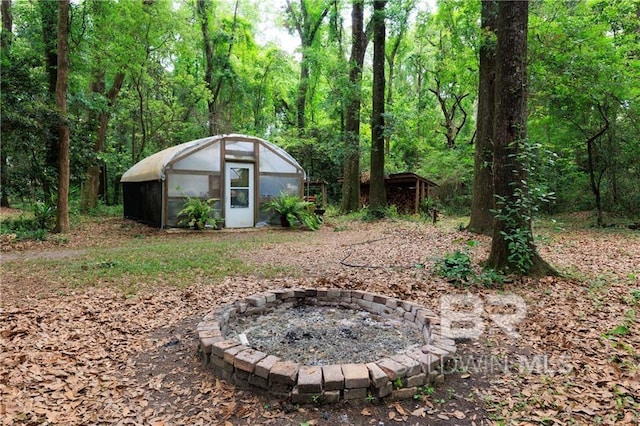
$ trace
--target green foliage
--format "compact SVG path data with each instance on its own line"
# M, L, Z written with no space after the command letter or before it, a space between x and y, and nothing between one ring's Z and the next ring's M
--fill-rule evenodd
M629 332L629 328L625 325L619 325L614 328L606 333L605 332L605 337L609 338L613 338L617 336L623 336L628 334Z
M212 216L214 209L214 204L219 200L215 198L212 198L205 201L197 197L187 197L182 209L177 216L179 226L186 226L192 229L199 230L203 230L208 225L212 224L216 225L218 220Z
M349 24L334 8L320 24L315 42L303 50L311 70L307 80L306 129L296 129L296 99L299 80L299 59L270 42L260 46L256 31L264 10L251 3L239 3L236 17L233 2L207 2L214 63L213 84L205 82L204 45L195 2L148 1L72 1L71 31L71 62L75 64L69 77L69 117L71 132L71 185L80 185L90 164L103 167L104 198L107 205L120 202L120 176L128 167L146 156L177 143L198 138L209 132L207 125L215 115L215 131L254 134L272 140L292 154L312 178L334 182L343 174L345 106L354 91L348 84L348 37L344 37ZM576 2L559 9L555 1L543 0L531 4L529 24L529 136L541 147L530 165L536 169L530 187L557 193L554 204L541 204L548 213L593 209L585 141L608 120L610 128L594 144L594 170L599 177L603 209L640 221L640 167L639 129L640 93L636 82L640 67L637 53L636 8L633 0ZM469 212L473 168L474 107L477 90L477 57L479 46L494 39L478 26L480 2L442 1L435 12L419 11L416 19L406 19L418 8L415 2L402 0L388 3L388 47L395 47L390 91L394 99L387 104L385 132L388 144L386 172L414 171L437 182L440 206L450 214ZM57 174L54 129L58 116L48 88L47 68L43 60L46 40L55 40L55 34L43 34L42 6L48 2L12 1L13 25L12 45L1 52L3 150L11 160L1 166L8 176L5 192L12 200L46 198L55 191ZM361 166L368 167L371 127L362 119L360 138ZM93 150L101 112L111 116L105 144L98 153ZM363 116L369 116L371 68L364 67L362 88ZM106 97L118 73L127 75L115 103ZM341 196L340 184L329 184L329 199L335 203ZM461 126L453 148L447 146L446 132ZM320 17L324 4L311 2L308 17ZM277 17L295 32L291 14L283 13Z
M34 215L34 219L38 228L40 229L47 230L51 229L55 223L56 217L56 209L55 204L47 203L38 201L33 204L32 209Z
M419 209L421 214L425 219L432 220L435 214L437 214L442 211L442 205L437 198L429 197L425 197L420 203Z
M283 193L278 197L272 199L265 204L264 208L272 212L272 218L275 217L283 218L289 226L293 227L299 222L305 226L312 230L317 230L320 224L318 219L312 211L314 204L310 202L304 201L297 195L288 195Z
M48 228L40 228L38 220L32 217L28 218L23 215L16 218L11 218L0 221L0 234L10 236L18 241L35 240L46 240L48 236Z
M360 213L363 221L367 222L371 222L379 220L386 218L398 218L399 214L395 205L389 205L384 207L380 207L372 209L367 206L362 209Z
M469 249L475 247L478 243L474 240L468 240L466 250L456 250L455 252L446 254L444 257L436 261L436 270L438 274L456 286L463 287L467 287L471 285L478 285L486 287L499 287L504 283L505 277L500 273L490 268L486 268L477 274L472 265Z
M533 264L533 258L535 253L531 241L531 234L527 225L528 221L522 215L522 207L519 202L513 203L507 203L503 197L496 196L496 217L504 223L504 229L501 233L508 246L508 258L509 262L508 269L516 273L526 274Z
M413 396L413 399L418 400L423 400L425 396L430 396L434 394L436 389L432 386L428 385L429 386L418 386L416 392Z
M631 1L608 2L602 1L578 2L560 11L552 0L532 3L529 25L531 65L528 71L530 77L529 136L542 144L556 155L554 168L545 167L543 171L545 183L557 193L556 209L560 211L576 211L595 208L595 192L600 191L602 210L620 212L631 219L638 214L639 206L637 183L640 178L640 169L632 166L640 161L640 153L637 142L640 132L636 125L640 108L638 86L635 81L640 69L637 47L635 7ZM591 162L588 154L587 141L602 129L606 130L591 143ZM587 50L583 49L575 40L584 40L591 47Z
M536 184L535 178L537 171L533 160L539 146L527 140L513 142L518 152L512 155L511 159L515 165L512 172L517 178L509 182L513 189L513 194L509 199L495 194L495 202L496 208L494 212L496 219L501 222L501 234L508 248L508 260L505 266L506 271L524 275L528 273L532 266L536 254L536 250L531 229L532 216L538 211L540 205L554 198L554 194L546 191L546 188Z
M436 262L438 274L454 284L455 285L467 285L470 279L474 274L469 253L458 250L453 253L446 254L444 258L440 259Z
M49 237L49 232L55 224L56 216L56 211L55 204L38 201L31 205L31 215L22 214L15 218L10 218L0 221L0 234L9 235L19 241L34 240L45 240Z

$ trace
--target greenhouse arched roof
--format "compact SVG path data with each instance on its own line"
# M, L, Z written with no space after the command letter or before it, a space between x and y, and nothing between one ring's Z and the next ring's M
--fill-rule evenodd
M283 149L272 143L263 139L251 136L236 134L229 134L227 135L218 135L195 140L170 147L149 156L138 162L123 174L120 182L139 182L164 180L166 167L177 159L184 157L208 145L218 143L224 140L239 140L259 142L278 154L293 165L303 170L297 161Z

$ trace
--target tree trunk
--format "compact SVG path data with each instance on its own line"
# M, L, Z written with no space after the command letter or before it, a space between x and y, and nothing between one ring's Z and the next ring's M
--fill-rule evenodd
M305 130L306 122L305 116L306 112L306 99L308 90L310 73L307 55L303 53L300 68L300 78L296 101L296 124L299 131Z
M208 88L211 93L213 91L214 56L212 42L209 29L208 13L206 0L198 0L197 5L197 9L201 22L201 28L205 53L205 73L204 78L206 87ZM208 120L209 136L214 135L215 129L215 105L210 98L207 104L209 115Z
M293 7L290 0L286 0L287 11L292 19L300 40L302 55L300 66L300 77L296 101L297 113L297 118L296 123L299 132L303 131L306 126L306 105L310 74L310 50L315 40L319 27L329 11L329 7L324 7L321 13L316 17L311 16L307 7L307 2L304 0L300 0L300 9L298 13Z
M45 0L40 0L38 4L40 10L45 62L47 77L47 89L49 94L52 107L56 100L56 95L58 57L58 53L56 45L57 37L53 35L57 34L58 16L59 12L57 2ZM47 202L53 199L54 188L55 184L55 176L50 175L58 169L58 163L59 155L58 151L60 143L59 138L59 127L58 123L50 123L47 140L45 142L46 146L45 163L40 172L40 176L45 199Z
M13 35L12 34L12 21L11 0L2 0L0 4L2 19L2 31L0 34L0 47L3 57L9 54ZM7 159L7 150L5 145L0 151L0 207L10 207L7 190L8 180L8 175L7 168L8 164Z
M214 44L211 37L209 27L209 17L208 2L205 0L198 0L197 5L197 11L200 17L205 53L205 61L206 65L204 78L206 86L211 93L211 97L207 102L208 114L209 112L208 124L209 134L214 135L220 133L221 126L220 123L219 99L221 90L225 79L224 73L221 73L216 82L214 79L214 74L216 63ZM234 14L229 44L223 66L225 69L229 67L229 61L232 53L235 37L235 33L237 25L238 1L235 1Z
M386 206L386 194L384 180L385 165L384 150L385 142L384 138L385 122L384 114L385 110L385 41L386 37L385 18L385 12L386 0L374 0L374 11L373 18L374 22L373 37L374 44L373 63L373 82L372 129L371 160L369 204L371 209L377 209Z
M427 89L436 96L442 113L444 118L444 123L439 124L445 129L444 132L437 132L443 134L447 141L447 147L450 149L456 149L456 139L466 122L467 114L462 105L462 101L470 94L462 94L448 93L443 90L441 83L437 75L433 78L436 83L436 89L431 88ZM460 125L456 124L457 110L460 110L462 117ZM452 105L449 107L446 102L450 99L453 101Z
M347 92L344 141L346 154L343 171L343 178L341 211L345 213L360 210L360 165L359 161L360 151L359 145L362 72L367 41L364 30L364 19L363 0L352 0L352 42L351 55L349 63L349 78L350 88Z
M59 0L58 24L57 37L57 54L58 58L57 71L56 96L56 103L59 113L59 139L58 162L58 190L57 213L57 223L54 231L60 233L68 233L70 229L68 208L69 188L70 171L69 156L69 129L67 111L67 103L66 99L67 91L69 47L68 40L69 0Z
M393 43L390 54L386 56L387 61L389 68L389 72L387 88L387 97L386 101L387 105L392 106L393 104L393 89L395 66L395 61L399 47L403 38L405 26L403 24L402 30L396 37ZM388 156L390 153L390 144L391 136L389 131L385 136L385 154Z
M94 76L94 80L91 85L91 92L100 95L105 96L107 100L107 109L100 112L97 117L98 125L96 138L93 150L96 156L95 163L89 166L86 178L84 182L81 197L80 210L85 213L92 209L96 208L100 197L100 192L103 168L97 158L104 151L106 144L106 139L110 114L110 109L114 106L116 98L123 84L124 80L125 74L121 72L116 75L111 89L106 94L105 75L104 71L99 71Z
M491 167L493 159L493 152L492 139L494 115L494 98L495 66L496 60L495 53L495 32L497 24L497 9L498 5L495 0L483 0L481 12L481 26L484 39L479 52L479 81L476 141L474 163L474 176L470 223L467 227L469 231L480 234L491 235L494 217L492 211L495 207L493 192L492 172Z
M495 87L495 102L493 136L493 183L499 212L494 222L492 244L487 266L497 270L537 276L556 273L537 253L532 234L530 201L526 183L528 178L521 149L526 137L526 70L528 1L501 1L498 7L497 48L496 53L497 59Z
M595 198L596 211L597 215L597 223L598 227L602 227L604 225L603 212L600 187L601 180L604 170L596 177L594 148L593 146L595 141L604 134L608 127L608 121L606 125L598 133L587 140L588 165L590 182L590 186Z

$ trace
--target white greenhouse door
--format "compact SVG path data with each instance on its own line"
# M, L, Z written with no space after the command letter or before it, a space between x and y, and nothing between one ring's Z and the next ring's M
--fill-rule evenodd
M254 227L254 165L245 163L226 163L225 172L225 227L231 228Z

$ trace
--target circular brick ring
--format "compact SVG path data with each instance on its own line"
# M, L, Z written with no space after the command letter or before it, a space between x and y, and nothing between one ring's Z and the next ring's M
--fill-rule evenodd
M333 403L343 400L388 399L395 400L411 398L419 392L419 387L443 381L442 369L444 362L456 352L455 342L440 335L438 317L431 311L418 304L360 290L295 288L274 290L249 296L244 299L209 312L197 326L200 353L204 364L212 369L217 376L240 387L257 392L288 399L294 403ZM387 318L403 320L408 326L415 327L422 331L423 343L421 348L408 350L364 363L339 364L319 366L307 366L253 349L236 340L225 338L228 328L229 319L239 315L259 315L284 303L294 304L302 303L323 306L337 306L366 311Z

